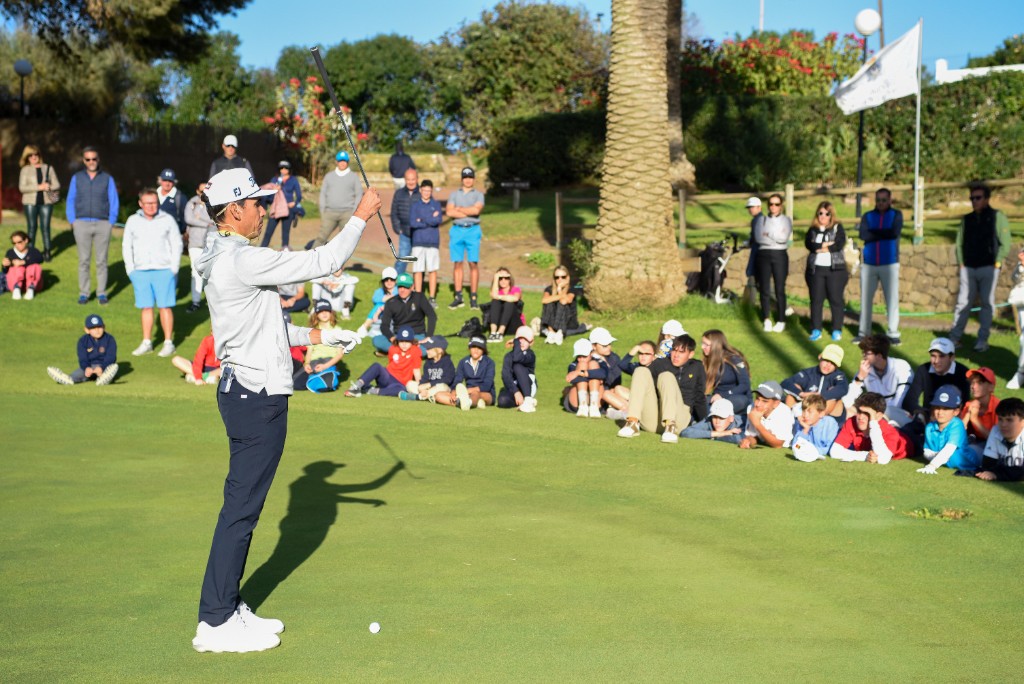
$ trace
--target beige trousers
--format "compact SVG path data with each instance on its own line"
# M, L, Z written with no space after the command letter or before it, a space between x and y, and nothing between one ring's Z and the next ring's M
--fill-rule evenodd
M628 416L638 418L642 430L659 433L663 432L665 423L675 422L677 433L689 425L691 418L690 409L683 401L679 387L674 376L667 372L659 374L658 379L654 379L649 368L640 366L634 372L630 392Z

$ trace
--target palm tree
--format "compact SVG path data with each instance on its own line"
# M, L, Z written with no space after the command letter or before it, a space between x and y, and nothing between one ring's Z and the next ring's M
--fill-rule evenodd
M683 36L684 12L682 0L667 0L667 43L668 121L668 139L670 160L669 177L673 190L684 188L689 192L696 192L694 165L686 158L683 140L680 85L681 69L680 56Z
M672 218L672 195L668 175L669 161L666 68L666 0L613 0L606 143L602 174L597 232L593 250L595 273L588 281L588 299L594 307L602 310L666 306L678 300L683 293L684 276L675 240Z

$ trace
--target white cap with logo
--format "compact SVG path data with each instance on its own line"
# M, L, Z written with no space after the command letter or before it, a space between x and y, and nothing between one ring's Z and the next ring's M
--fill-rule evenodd
M274 189L261 189L252 176L251 172L245 168L236 168L219 172L208 181L204 191L211 205L218 206L241 201L245 199L274 195L278 190Z
M229 146L237 148L238 146L238 141L235 135L229 134L224 137L222 144L225 146Z

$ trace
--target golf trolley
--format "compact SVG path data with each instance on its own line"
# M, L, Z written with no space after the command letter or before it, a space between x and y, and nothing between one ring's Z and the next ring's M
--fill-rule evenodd
M726 267L732 257L749 245L745 242L740 243L738 234L729 233L728 237L733 241L730 247L726 240L721 240L710 243L698 254L700 261L700 272L691 275L692 282L688 282L688 293L698 293L711 299L717 304L723 304L733 301L737 295L723 287L726 276Z

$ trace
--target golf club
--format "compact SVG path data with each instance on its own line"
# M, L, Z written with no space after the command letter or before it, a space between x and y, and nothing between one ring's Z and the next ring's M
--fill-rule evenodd
M343 115L319 51L319 47L312 47L311 52L326 88L334 111L338 117L349 144L352 150L366 189L370 187L369 183L348 126ZM386 236L391 252L397 261L409 263L417 261L417 256L398 256L392 238L379 210L377 215Z
M377 434L374 435L377 440L395 461L404 465L404 461L398 458L398 457L391 448L385 441L381 435ZM411 478L416 479L424 479L426 478L415 476L406 466L404 469Z

